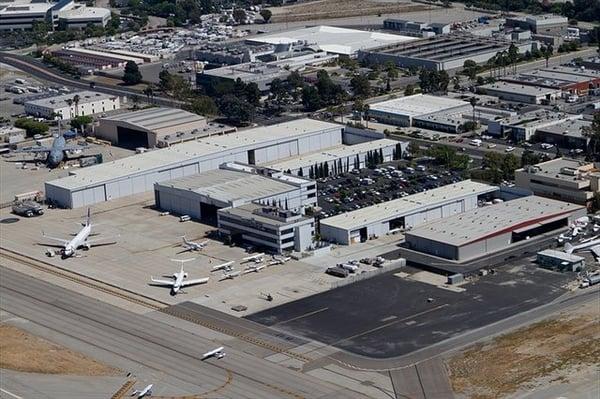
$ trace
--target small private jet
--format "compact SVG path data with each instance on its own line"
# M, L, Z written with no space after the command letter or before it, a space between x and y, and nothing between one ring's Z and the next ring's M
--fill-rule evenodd
M248 262L261 263L263 262L265 255L264 253L260 253L250 256L246 257L242 259L244 262Z
M201 360L205 360L210 358L213 357L219 359L223 358L226 354L224 351L224 347L220 347L205 353L204 353Z
M284 264L292 258L288 257L278 257L274 256L273 259L267 264L270 266L282 264Z
M231 261L218 265L214 266L211 270L211 272L219 271L220 270L229 271L233 270L231 266L236 262L232 261Z
M577 245L573 245L569 243L565 243L564 250L565 253L570 254L579 251L591 250L593 248L600 245L600 239L596 236L581 242Z
M141 398L148 397L152 395L152 392L153 384L150 384L141 390L134 390L131 395L132 397L135 396L139 399Z
M81 223L82 229L70 240L49 236L42 232L42 236L47 239L62 243L58 245L42 244L48 246L60 247L60 253L63 259L76 255L78 249L82 248L88 250L93 246L111 245L116 243L116 241L106 242L98 242L101 240L89 239L89 237L95 235L92 232L92 227L94 226L91 222L91 211L88 207L87 213L87 217L84 223Z
M237 271L231 270L228 271L224 270L223 275L219 281L223 281L229 279L233 279L239 276L240 276L241 272L242 271L236 270Z
M258 273L259 272L266 267L264 264L258 264L256 265L252 265L247 267L243 270L243 274L246 274L254 272Z
M188 273L184 271L183 264L191 261L196 259L186 259L182 260L172 259L172 261L181 263L181 267L179 272L173 273L171 280L154 279L151 275L151 285L164 286L171 287L171 295L173 296L180 292L183 287L206 283L209 281L209 277L196 279L187 280Z
M184 249L183 253L184 252L191 251L202 251L207 245L209 241L198 242L188 241L185 236L186 235L182 236L183 242L181 245Z

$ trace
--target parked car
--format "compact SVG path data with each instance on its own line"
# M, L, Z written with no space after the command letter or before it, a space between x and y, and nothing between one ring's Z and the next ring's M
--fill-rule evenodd
M32 201L23 201L21 202L16 202L12 207L12 212L18 215L29 217L44 215L44 211L41 205L36 202Z

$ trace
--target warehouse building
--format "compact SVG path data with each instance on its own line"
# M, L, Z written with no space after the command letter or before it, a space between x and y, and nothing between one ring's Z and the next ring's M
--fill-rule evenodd
M586 215L586 208L582 206L536 196L529 196L480 208L473 209L466 212L420 225L405 234L407 247L412 250L448 260L463 262L509 249L513 245L556 230L566 228L577 218Z
M588 70L579 68L560 66L523 72L517 75L504 77L502 80L521 84L532 85L560 90L564 93L583 96L600 89L600 70Z
M71 0L62 0L55 3L47 1L21 1L13 3L8 3L0 4L0 30L27 30L32 29L33 25L37 23L48 23L54 28L85 28L88 24L105 27L111 17L110 10L104 8L88 7L84 4L78 4Z
M488 134L497 137L507 137L516 142L527 141L531 140L535 135L538 130L570 121L580 119L584 116L578 115L555 112L543 109L542 109L488 122Z
M574 119L557 124L543 127L536 130L536 140L540 142L554 144L560 147L576 150L586 151L590 142L590 136L586 134L586 130L591 128L592 122L581 119Z
M454 34L442 35L410 42L383 46L375 49L358 51L358 59L367 63L384 64L391 62L396 65L404 68L415 67L436 70L449 70L462 68L466 60L472 60L479 64L485 63L499 52L507 51L512 42L493 38L476 36L462 33L463 34ZM520 42L515 44L520 54L536 48L535 42Z
M163 182L156 183L154 187L156 208L182 215L188 215L199 220L216 221L216 213L218 209L235 207L253 202L258 202L262 204L276 206L285 210L292 210L303 214L306 207L314 207L317 202L316 183L310 180L288 175L271 169L235 163L225 163L218 169Z
M107 117L101 118L95 132L96 136L119 146L132 149L140 147L149 148L158 147L162 148L173 144L213 135L234 131L235 129L207 122L205 117L180 109L161 107L155 107L137 111L129 112Z
M57 58L74 66L81 66L88 67L99 70L124 67L129 61L135 62L137 64L142 64L143 60L138 58L116 55L83 48L65 48L52 51L52 56Z
M568 27L568 18L560 15L544 14L542 15L532 15L513 17L507 17L505 23L506 27L517 27L526 30L530 30L534 33L555 36L566 36Z
M477 208L480 199L497 191L498 187L467 180L458 183L452 184L357 210L320 220L320 232L323 239L328 241L346 245L365 241L371 238L384 235L392 231L410 229L432 220L448 217Z
M441 112L443 113L468 112L472 109L470 103L464 101L446 97L418 94L384 101L379 103L371 104L368 113L369 117L377 120L378 122L400 126L408 127L413 125L413 119Z
M248 244L261 248L265 248L270 252L280 254L294 251L299 252L307 250L312 246L314 234L314 218L301 215L290 210L284 210L277 208L251 203L237 207L218 210L218 224L220 233L228 237L233 243Z
M58 114L63 120L68 120L77 116L92 115L120 109L120 97L97 92L86 91L76 92L24 102L24 106L26 114L53 120Z
M366 31L329 26L316 26L305 28L278 33L270 35L260 35L247 39L246 42L252 44L271 44L275 45L284 44L301 44L330 53L348 56L353 56L359 51L396 43L401 43L415 40L415 38L406 36L376 32Z
M560 89L548 88L500 81L495 83L479 86L478 90L488 95L497 97L504 100L524 103L535 104L549 103L561 97L562 92Z
M599 184L600 178L600 165L596 166L592 163L573 159L563 158L559 158L523 168L515 171L515 180L516 186L532 191L536 195L556 199L582 205L589 205L595 194L600 192Z
M566 253L562 251L547 249L537 253L537 262L539 266L547 269L565 272L563 271L574 272L585 270L585 258L577 255Z
M228 162L237 162L255 165L270 163L282 159L340 145L342 141L342 125L309 119L301 119L265 127L259 127L241 132L203 138L157 150L150 151L118 160L70 172L70 176L46 182L45 191L47 200L61 207L74 208L153 190L155 183L216 169L222 164Z
M394 159L400 159L407 150L408 146L408 142L399 142L394 140L384 139L380 139L352 145L344 145L309 154L299 156L269 164L268 166L274 169L280 170L294 175L312 177L317 177L317 170L323 170L324 175L331 176L335 176L356 169L360 169L367 166L367 160L370 154L376 152L380 155L384 162L388 162Z

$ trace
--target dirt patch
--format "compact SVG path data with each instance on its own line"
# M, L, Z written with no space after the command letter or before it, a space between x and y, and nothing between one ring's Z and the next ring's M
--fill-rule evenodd
M347 17L385 14L426 10L430 7L422 4L416 4L408 2L390 2L354 0L318 0L316 1L308 2L270 9L273 13L272 22L286 22Z
M15 327L8 325L0 325L0 368L26 372L49 374L66 374L88 376L103 376L120 375L119 370L107 366L83 355L29 334Z
M567 380L570 374L580 368L595 364L600 358L600 315L597 307L581 309L576 314L564 315L537 323L530 326L499 337L488 343L475 345L448 361L447 366L454 391L470 398L485 399L500 398L512 393L525 386L533 387L545 377L552 376L554 381L563 382Z

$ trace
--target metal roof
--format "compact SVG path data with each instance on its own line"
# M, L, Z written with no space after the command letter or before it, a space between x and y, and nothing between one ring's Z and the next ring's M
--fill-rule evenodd
M483 207L445 218L426 223L417 227L406 233L407 236L414 236L455 246L461 246L502 234L518 230L525 232L530 228L583 209L583 206L537 196L529 196L501 203Z
M539 255L546 256L558 259L565 261L575 263L580 262L585 259L584 258L573 254L569 254L562 251L559 251L550 249L546 249L537 253Z
M442 204L455 201L470 196L483 194L496 191L498 187L469 180L466 180L461 182L447 185L437 188L390 201L374 205L350 212L323 219L320 222L321 226L325 225L340 229L352 231L363 227L373 223L382 222L409 215L440 206Z
M400 43L416 40L418 38L393 34L367 31L329 26L317 26L311 27L249 38L248 40L253 42L275 44L285 44L290 43L305 42L309 45L316 44L321 50L338 54L350 55L360 50L369 49L389 44Z
M395 140L385 139L376 140L352 145L342 145L324 150L290 158L280 161L268 164L269 167L284 171L290 169L295 169L300 167L323 163L324 162L336 160L340 158L351 156L369 151L376 150L390 146L395 146L401 142Z
M559 93L560 91L559 89L542 87L508 82L501 81L495 83L479 86L480 89L486 90L492 90L498 92L502 92L510 94L522 95L537 96L544 96L548 94Z
M555 179L565 181L578 182L582 182L586 180L585 173L598 171L597 170L592 162L582 161L574 159L564 158L557 158L531 166L527 168L518 169L516 172L529 174L532 178L535 175L549 179ZM567 170L572 173L563 173Z
M445 97L435 96L420 94L416 94L410 96L402 97L370 105L369 110L386 113L407 115L413 117L419 116L463 106L470 105L469 103L464 101Z
M105 94L103 93L88 91L81 91L49 97L43 98L26 102L26 104L31 104L36 106L52 108L60 108L69 106L67 102L68 100L72 100L76 95L79 96L79 105L115 98L119 96ZM72 106L74 106L73 102Z
M274 125L254 128L223 135L208 137L173 145L164 149L154 150L106 163L77 170L70 176L46 182L46 184L66 189L76 190L100 185L117 179L142 175L150 171L182 165L196 163L199 159L213 155L213 158L218 158L218 154L229 154L236 153L244 148L251 147L255 148L260 144L267 145L278 141L311 134L330 129L342 129L341 125L310 119L300 119Z
M181 109L171 108L150 108L142 110L120 114L103 118L102 120L122 122L149 131L153 131L170 128L189 123L197 122L204 125L207 118L201 116Z
M257 199L271 196L294 190L298 187L281 181L260 175L244 172L222 169L218 169L164 182L158 183L159 186L175 188L175 189L189 191L223 202L230 202L242 200L251 201Z
M576 138L580 138L584 137L584 127L590 127L592 123L591 121L586 121L582 119L574 119L576 120L571 120L557 124L543 127L538 129L538 133L544 133L557 134L571 137Z

